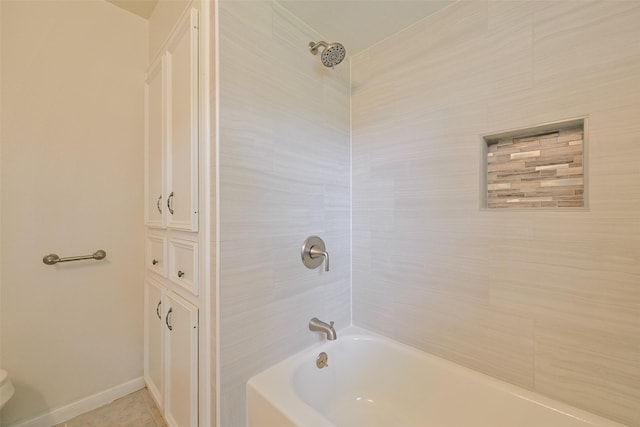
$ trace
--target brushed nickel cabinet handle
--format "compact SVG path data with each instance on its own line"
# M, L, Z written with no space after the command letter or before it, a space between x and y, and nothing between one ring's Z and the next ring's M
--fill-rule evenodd
M171 315L172 311L172 307L170 307L167 313L165 320L166 325L170 331L172 331L173 327L169 322L169 316Z
M160 300L157 305L156 310L157 315L159 319L161 319L160 310L159 312L162 301Z
M171 192L167 200L167 206L170 213L171 215L172 213L173 216L174 212L172 205L172 202L174 194L175 193Z

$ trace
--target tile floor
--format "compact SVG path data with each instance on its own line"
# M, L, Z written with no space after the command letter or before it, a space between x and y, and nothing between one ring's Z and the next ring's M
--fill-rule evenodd
M63 423L59 424L53 427L165 427L167 426L147 389L146 388L116 400L110 404L81 415Z

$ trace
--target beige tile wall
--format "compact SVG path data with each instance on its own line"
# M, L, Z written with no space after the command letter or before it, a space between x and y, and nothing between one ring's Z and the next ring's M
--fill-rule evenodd
M640 30L640 1L571 2L461 1L352 58L353 265L353 322L494 376L636 427L640 426ZM588 210L546 211L480 210L481 135L583 116L589 117Z
M220 122L219 162L220 184L220 365L221 427L245 426L245 384L251 376L320 339L320 335L308 330L308 322L314 316L335 322L338 328L350 324L350 232L349 65L347 61L333 70L322 66L319 58L308 53L308 42L322 38L272 1L222 1L219 6ZM304 238L314 234L323 237L331 257L331 271L309 270L301 263L300 250Z

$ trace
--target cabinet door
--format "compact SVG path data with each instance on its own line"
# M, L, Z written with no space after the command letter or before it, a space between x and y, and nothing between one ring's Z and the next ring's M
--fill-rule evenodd
M165 415L167 423L172 427L197 427L198 423L198 309L194 306L169 291L165 296L166 306L165 318L166 336L166 356L165 385L166 389L165 402Z
M164 331L163 322L164 318L163 311L163 291L160 286L148 280L145 284L145 324L144 347L144 375L147 386L153 397L160 408L164 406L163 395L163 337Z
M193 8L190 14L184 19L171 39L165 55L167 83L166 87L167 99L167 167L167 225L172 228L188 231L198 231L198 121L199 117L198 98L198 12Z
M164 104L162 66L163 60L158 60L149 69L145 83L145 225L159 227L165 226L164 214L166 213L165 204L163 171L164 167L164 133L163 129L164 117Z

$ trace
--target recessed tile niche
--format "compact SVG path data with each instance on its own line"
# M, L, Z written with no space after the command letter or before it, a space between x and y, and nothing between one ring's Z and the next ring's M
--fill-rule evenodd
M498 208L558 208L586 208L585 185L585 150L586 118L572 120L483 136L483 181L482 185L483 207L491 209Z

